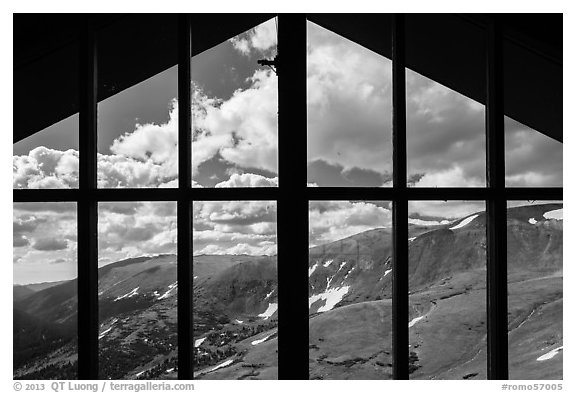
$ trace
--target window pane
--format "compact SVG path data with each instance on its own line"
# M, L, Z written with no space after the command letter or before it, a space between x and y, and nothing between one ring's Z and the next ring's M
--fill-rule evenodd
M176 202L108 202L99 204L99 214L98 253L99 273L98 289L100 329L99 336L99 378L104 379L174 379L177 375L177 317Z
M309 239L309 337L310 379L392 379L392 338L391 334L392 310L391 296L392 284L392 247L390 202L312 201L309 205L310 228Z
M278 308L276 238L276 203L267 201L245 201L205 202L193 203L193 243L194 345L195 379L278 379L278 328Z
M271 19L247 31L193 57L191 66L192 80L192 104L193 130L192 157L193 187L277 187L278 180L277 146L278 142L277 129L278 97L277 76L272 69L257 65L258 59L273 59L277 52L277 37L275 20Z
M406 68L407 124L407 133L408 185L415 187L484 187L486 167L485 132L485 109L483 105L411 70Z
M98 38L98 75L99 79L98 130L98 186L102 188L177 187L178 183L177 163L178 121L177 89L176 42L176 19L175 15L153 16L131 15L100 31Z
M406 19L406 114L408 187L486 187L485 106L479 102L485 102L486 81L485 68L486 33L484 29L458 15L438 14L432 16L424 14L408 14Z
M65 188L78 188L79 164L78 141L78 115L76 114L22 140L13 144L13 189L42 189Z
M421 201L409 203L409 322L409 370L411 379L486 379L486 235L484 202L436 201Z
M553 379L561 380L563 376L563 227L563 202L529 201L510 201L508 205L507 223L508 271L508 329L509 373L510 379L534 380Z
M77 248L76 203L61 203L29 202L31 203L13 203L13 340L14 362L13 379L77 379Z
M563 187L563 144L506 116L505 120L506 152L506 186L511 187Z
M78 43L71 40L67 45L64 39L60 44L42 48L41 42L49 43L41 32L50 26L45 16L38 16L39 25L32 20L30 15L15 16L15 33L21 32L19 38L23 38L21 27L27 25L40 29L22 43L15 35L13 89L14 112L13 137L13 189L31 189L78 188L78 80L79 62Z
M391 60L311 22L307 22L307 76L308 182L310 186L365 186L370 187L391 186L392 156L391 141L392 101Z

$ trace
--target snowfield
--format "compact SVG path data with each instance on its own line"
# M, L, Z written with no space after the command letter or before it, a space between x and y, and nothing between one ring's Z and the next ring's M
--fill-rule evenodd
M230 359L216 366L208 371L209 372L215 371L216 370L227 366L233 363L233 359Z
M458 224L454 226L449 228L451 230L459 229L467 225L471 222L476 218L479 216L477 214L466 218L463 220Z
M559 352L563 350L563 346L561 346L557 348L553 350L552 350L545 354L537 358L537 361L543 361L551 359L555 357Z
M311 276L318 266L318 263L317 263L310 268L309 269L309 277Z
M555 210L549 211L543 214L544 218L549 219L563 220L563 209L559 209Z
M252 345L254 346L264 342L274 334L271 334L261 339L252 341L251 344Z
M125 298L129 298L138 294L138 291L139 287L137 287L133 289L133 290L126 294L118 297L114 299L114 302L118 301Z
M316 312L323 312L328 311L334 308L343 298L348 292L350 287L348 286L342 286L344 287L329 289L322 293L314 295L309 298L309 308L316 302L320 300L325 300L325 305L319 308Z
M410 321L408 327L410 328L412 327L418 322L424 318L424 316L420 316L415 318Z
M202 338L195 340L194 347L199 347L206 339L206 337L205 337L203 338Z
M177 286L177 282L174 283L169 285L168 289L164 294L159 297L158 296L158 300L160 300L164 299L168 297L172 294L172 292Z
M278 308L278 304L276 303L269 303L268 308L263 313L258 315L258 317L263 317L261 318L267 319L273 315L277 310Z

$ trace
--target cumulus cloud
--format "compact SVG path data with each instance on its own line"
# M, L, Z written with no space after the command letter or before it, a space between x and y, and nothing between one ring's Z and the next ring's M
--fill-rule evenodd
M248 173L238 174L236 173L231 175L229 180L219 183L214 186L217 188L248 187L278 187L278 177L271 178L267 178L263 176L255 174Z
M196 109L194 113L193 169L195 172L200 164L210 159L219 153L223 159L240 167L261 169L277 173L277 113L278 109L277 86L277 77L271 71L257 70L250 79L251 87L244 90L236 90L232 96L226 101L210 99L197 92L195 101Z
M28 155L16 156L13 157L13 188L28 188L32 189L47 188L78 188L78 172L79 164L77 151L71 149L66 151L55 150L40 146L30 151Z
M234 48L244 55L248 55L255 51L259 53L265 53L272 48L276 46L277 42L277 38L275 20L271 19L240 35L229 40L232 44Z

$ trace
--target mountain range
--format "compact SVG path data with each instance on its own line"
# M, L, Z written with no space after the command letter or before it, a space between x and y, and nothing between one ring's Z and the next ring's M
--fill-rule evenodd
M484 212L479 212L444 225L409 225L409 287L410 377L414 379L486 379L486 244ZM391 301L392 280L391 233L390 228L378 228L309 249L309 367L311 379L390 379L392 374ZM194 333L195 377L199 379L274 379L278 377L277 346L278 329L277 257L238 255L204 255L194 257ZM99 268L100 355L100 379L171 379L177 376L177 299L176 258L173 254L127 259ZM508 209L509 354L511 379L562 379L562 221L558 216L563 204L526 205ZM76 279L64 282L14 286L14 379L74 378L77 365L77 318Z

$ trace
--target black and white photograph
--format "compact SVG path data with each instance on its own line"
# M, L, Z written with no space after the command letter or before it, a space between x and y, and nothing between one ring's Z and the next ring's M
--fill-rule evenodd
M564 357L564 330L569 328L570 307L564 309L563 250L563 143L565 87L563 65L566 19L564 13L387 13L384 4L379 12L244 12L195 13L191 4L184 13L12 13L13 76L12 215L12 385L26 388L26 381L190 381L211 389L210 381L263 380L269 390L287 380L374 381L370 388L398 390L395 380L458 381L480 390L480 381L498 380L497 390L518 389L537 383L559 391L570 372Z

